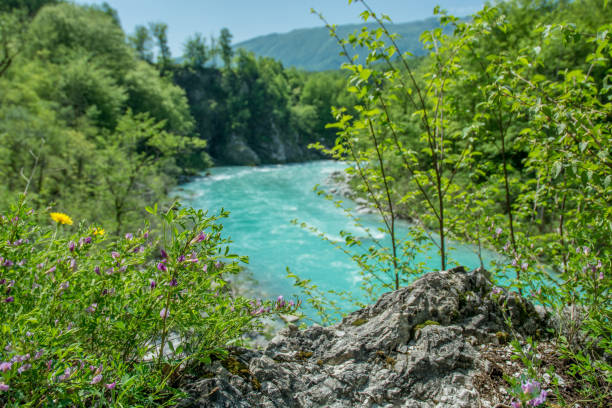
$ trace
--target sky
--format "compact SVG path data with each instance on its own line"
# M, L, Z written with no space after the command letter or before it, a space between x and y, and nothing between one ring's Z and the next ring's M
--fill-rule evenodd
M233 44L258 36L273 33L284 33L294 29L321 26L322 24L318 17L310 13L311 7L322 13L331 24L360 23L359 13L363 10L363 5L354 2L350 7L347 0L106 0L109 5L117 10L124 30L128 33L133 33L135 25L145 25L150 22L165 22L168 26L169 45L174 56L182 55L183 42L192 34L198 32L208 36L212 35L217 36L222 27L227 27L233 35ZM456 16L464 16L479 10L486 0L370 0L369 5L377 12L389 15L395 23L419 20L432 16L433 9L437 4ZM102 4L104 0L74 0L80 4Z

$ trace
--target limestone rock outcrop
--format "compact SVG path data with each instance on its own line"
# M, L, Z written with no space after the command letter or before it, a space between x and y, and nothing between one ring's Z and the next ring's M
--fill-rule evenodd
M409 286L383 295L375 304L348 315L338 324L329 327L313 326L301 331L295 325L284 329L261 352L239 348L232 349L230 359L213 363L207 376L190 383L185 389L189 396L179 406L184 407L414 407L479 407L481 397L473 382L475 375L485 368L479 358L479 344L506 342L508 328L505 319L511 319L516 332L524 336L538 334L546 325L545 317L531 304L514 293L493 291L485 270L466 272L462 267L449 270L426 274Z

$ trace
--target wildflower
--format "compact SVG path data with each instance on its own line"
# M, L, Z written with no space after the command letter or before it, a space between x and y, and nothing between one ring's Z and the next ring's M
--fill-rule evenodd
M120 256L120 254L118 252L114 251L112 251L111 254L112 258L115 259L119 258Z
M56 212L52 212L54 213L50 213L50 217L57 223L72 225L73 224L73 220L67 214Z
M99 383L102 379L102 375L100 374L97 375L92 378L90 385L91 384L93 385Z
M46 271L46 274L54 273L56 269L56 266L52 266L49 270Z
M51 370L53 361L52 360L48 360L46 364L47 368L47 370L51 371L49 370Z
M294 307L295 304L294 304L293 300L290 300L289 303L289 307Z
M163 272L165 272L167 271L167 267L166 266L163 262L159 262L157 265L157 269Z
M585 246L583 248L583 254L585 255L589 255L590 251L590 248Z
M12 288L14 286L15 282L15 280L11 280L11 282L10 280L7 286L7 288Z
M11 369L13 363L9 362L3 362L1 363L0 364L0 371L5 372Z
M511 407L514 408L520 408L522 406L520 401L512 401L511 403Z
M64 290L68 288L69 288L70 285L68 281L65 281L67 282L63 282L60 286L60 289Z
M70 269L74 271L75 269L76 271L76 261L75 259L71 259L70 262Z
M176 278L172 278L172 279L169 284L169 286L174 287L175 287L179 284L178 283Z
M527 262L523 262L521 265L521 269L524 271L526 271L528 268L528 264Z
M127 269L127 265L122 266L120 269L119 267L119 272L125 272Z
M215 265L216 268L218 269L222 268L223 264L221 262L217 262Z
M37 360L41 358L44 353L44 350L42 349L40 350L35 354L34 359Z
M90 313L94 313L95 312L97 307L97 303L94 303L90 305L86 310L86 311Z
M492 294L496 295L502 293L502 289L501 288L496 286L497 287L493 287L492 292L491 290Z
M114 389L116 386L116 380L115 382L109 383L105 385L106 388L110 390Z
M533 399L528 402L528 405L535 406L533 407L538 406L542 404L546 401L547 393L547 391L543 390L542 389L539 396Z
M208 235L203 232L199 232L201 233L197 236L197 242L201 242L208 239Z
M496 227L495 233L495 237L498 238L501 234L503 232L502 228L498 227L497 229Z
M128 233L125 235L125 239L127 240L131 240L133 239L133 235L132 233Z
M105 234L105 230L101 228L94 228L93 231L93 235L98 235L103 236Z
M166 308L162 308L162 310L160 312L160 317L163 319L167 319L165 318L169 317L169 312Z
M84 244L91 244L93 240L92 239L92 238L88 236L89 237L85 237L83 240Z
M603 271L600 271L599 275L598 279L599 277L599 280L603 280L604 279L604 275Z
M14 297L12 296L7 297L4 301L6 303L10 303L14 302Z
M100 275L100 268L101 267L97 266L94 268L94 272L98 275Z
M539 392L541 386L539 382L535 381L528 380L522 384L521 388L525 394L531 394L535 392Z
M8 391L10 388L11 387L3 382L0 382L0 391Z
M185 257L184 255L180 255L178 259L177 260L178 263L181 263L185 261Z
M68 247L69 247L69 251L72 252L75 250L76 244L74 241L70 241Z
M145 239L149 237L149 232L148 231L144 233L143 236Z
M151 289L155 289L156 285L156 282L154 280L150 280L150 287Z
M29 364L25 364L18 368L18 373L21 374L26 371L30 369L32 366L32 365L28 363Z
M27 337L29 337L33 336L33 333L29 331L27 331L26 334Z
M203 272L206 273L207 271L207 265L206 263L203 267Z

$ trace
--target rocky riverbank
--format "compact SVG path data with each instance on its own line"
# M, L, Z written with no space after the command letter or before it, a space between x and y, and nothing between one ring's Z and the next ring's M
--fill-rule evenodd
M544 335L549 322L545 312L513 292L493 290L486 271L478 270L467 272L462 268L426 274L409 286L383 295L377 303L346 316L341 323L329 327L313 326L302 331L292 325L282 331L261 351L238 348L231 350L230 359L215 362L204 370L200 378L191 378L184 388L189 397L181 403L181 407L500 407L499 403L509 403L510 399L503 386L502 374L519 375L520 367L508 358L508 365L497 357L511 354L507 342L510 337L506 318L511 319L514 332L520 337Z

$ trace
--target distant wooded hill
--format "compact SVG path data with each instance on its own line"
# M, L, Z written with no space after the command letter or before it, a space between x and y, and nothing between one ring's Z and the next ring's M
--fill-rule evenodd
M342 63L347 61L345 57L339 55L340 49L335 39L330 36L327 28L323 27L298 29L282 34L275 33L258 37L236 44L233 48L243 48L259 56L270 57L279 60L285 65L313 71L319 71L339 69ZM439 27L439 21L435 18L430 18L425 20L406 23L388 24L389 31L401 35L398 44L402 52L408 51L416 55L422 55L426 53L418 39L424 31ZM371 29L378 26L374 23L366 24L337 25L338 34L343 38L365 26ZM365 52L357 52L361 58L365 59Z

